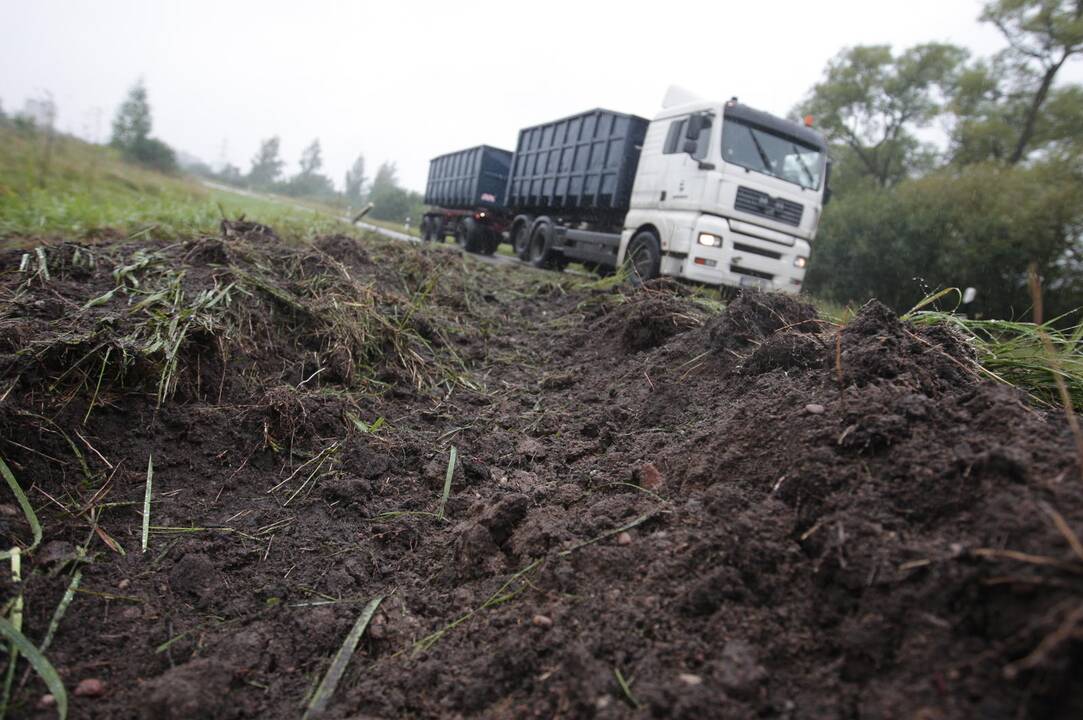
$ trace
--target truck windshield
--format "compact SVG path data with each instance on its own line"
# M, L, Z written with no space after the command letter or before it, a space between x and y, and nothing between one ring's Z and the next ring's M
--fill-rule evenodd
M811 189L819 189L822 175L823 155L821 151L792 138L748 124L735 118L727 118L723 124L723 158L726 162L759 172Z

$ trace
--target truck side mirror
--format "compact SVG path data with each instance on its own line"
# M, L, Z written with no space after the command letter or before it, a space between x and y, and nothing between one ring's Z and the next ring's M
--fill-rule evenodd
M692 115L688 120L685 136L687 140L693 141L697 141L704 126L704 117L701 115Z
M698 144L697 140L686 139L683 145L683 152L691 155L695 154L698 148Z

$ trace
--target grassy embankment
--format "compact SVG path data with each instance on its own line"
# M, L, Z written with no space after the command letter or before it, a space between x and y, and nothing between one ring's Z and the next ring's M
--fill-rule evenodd
M111 148L96 146L59 134L49 141L44 134L23 132L7 127L0 127L0 243L10 248L32 238L90 239L95 237L152 233L157 237L182 238L215 230L224 213L233 220L242 214L273 226L282 238L301 239L347 228L329 209L305 209L293 205L206 188L197 181L186 177L169 177L128 164Z

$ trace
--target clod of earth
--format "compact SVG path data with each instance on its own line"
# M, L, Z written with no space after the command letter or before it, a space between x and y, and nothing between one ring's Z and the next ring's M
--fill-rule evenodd
M0 253L0 454L32 502L44 536L36 548L26 514L8 497L0 513L6 543L26 546L21 584L0 573L0 601L23 594L25 635L38 644L69 594L46 653L72 694L70 718L297 718L372 597L384 597L326 700L326 717L648 717L661 718L938 717L1076 718L1083 716L1081 633L1083 493L1064 415L977 371L973 347L949 327L913 325L873 302L842 327L822 320L800 298L742 293L724 309L671 282L610 292L581 279L483 265L445 250L339 235L293 246L257 222L225 222L219 235L172 244L148 238L45 245L49 276L19 272L19 253ZM32 673L14 689L13 716L49 716L46 686ZM146 554L140 552L149 456L154 459ZM75 567L82 582L68 594Z

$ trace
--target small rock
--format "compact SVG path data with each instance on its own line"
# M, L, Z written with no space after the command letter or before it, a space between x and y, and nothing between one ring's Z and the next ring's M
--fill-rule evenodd
M810 403L805 406L805 410L810 414L816 415L823 414L826 409L824 405L814 403Z
M121 580L118 584L118 589L123 590L128 588L131 584L129 579L126 578Z
M618 534L616 540L619 545L626 546L632 544L632 538L631 534L625 531Z
M539 614L535 614L532 619L532 624L538 627L547 628L553 626L553 620L547 616Z
M679 680L683 683L690 686L696 686L702 684L703 680L699 675L688 673L682 673L678 675Z
M610 704L611 700L609 696L603 696L598 697L595 702L595 707L599 710L603 710L607 708Z
M37 701L36 708L44 710L50 709L56 706L56 698L51 694L45 694Z
M89 697L93 698L100 697L105 693L105 684L102 680L95 678L88 678L79 682L74 692L75 695L81 697Z
M664 485L664 481L663 477L659 471L653 464L648 462L643 465L640 470L640 480L642 487L651 490L656 490L660 488Z

